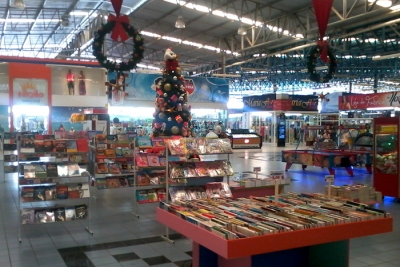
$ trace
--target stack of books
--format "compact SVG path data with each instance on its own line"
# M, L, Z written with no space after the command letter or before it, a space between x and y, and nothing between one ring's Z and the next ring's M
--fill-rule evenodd
M216 154L233 153L231 146L230 139L217 139L195 138L183 138L181 139L169 139L165 141L167 141L167 145L170 151L171 155L185 155L206 154Z
M237 199L235 200L225 198L221 198L213 200L177 200L172 203L160 202L160 208L172 213L187 221L229 240L243 238L286 232L362 221L390 217L390 214L382 210L371 208L369 206L349 201L328 199L325 197L308 194L288 193L279 197L279 202L275 204L274 197L257 197Z

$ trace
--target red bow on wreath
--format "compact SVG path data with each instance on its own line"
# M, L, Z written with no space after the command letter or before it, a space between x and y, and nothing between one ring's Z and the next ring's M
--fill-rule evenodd
M117 41L120 39L122 43L129 39L129 37L124 28L122 25L122 23L124 23L129 24L129 20L128 16L124 15L120 16L115 16L111 14L110 14L108 18L108 21L115 22L116 23L114 28L112 31L111 36L110 36L112 40Z
M320 51L320 58L324 63L328 62L328 55L329 43L326 41L319 40L317 43L318 46Z
M123 23L129 24L129 20L128 16L124 15L120 16L120 12L122 5L123 0L111 0L112 5L115 11L116 15L114 15L110 14L108 18L109 23L110 22L114 22L116 23L114 28L111 34L111 39L117 42L119 37L122 42L123 42L130 38L129 37L124 28L122 24Z

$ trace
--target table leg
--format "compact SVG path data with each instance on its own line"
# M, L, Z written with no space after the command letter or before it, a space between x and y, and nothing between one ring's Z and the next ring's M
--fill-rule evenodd
M303 164L302 167L302 168L304 171L307 167L308 166Z
M366 164L365 167L369 174L372 174L372 164Z
M354 176L353 169L350 167L345 167L346 170L351 177L353 177Z
M287 162L286 164L285 171L288 171L288 168L289 170L292 165L292 163Z
M332 168L328 168L330 175L335 175L335 170Z

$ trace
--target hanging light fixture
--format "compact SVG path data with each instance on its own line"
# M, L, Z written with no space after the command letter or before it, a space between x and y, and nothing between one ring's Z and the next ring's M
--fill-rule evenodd
M243 36L247 34L247 30L245 29L243 25L241 25L238 30L237 32L238 34Z
M178 16L178 18L176 22L175 23L175 27L181 29L181 28L185 28L185 23L182 16Z
M14 0L13 3L13 7L21 9L24 9L25 8L25 4L23 0Z

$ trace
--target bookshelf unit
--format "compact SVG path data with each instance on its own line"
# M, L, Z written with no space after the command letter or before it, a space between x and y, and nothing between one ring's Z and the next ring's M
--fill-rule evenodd
M119 134L115 140L112 135L101 134L96 136L94 141L89 150L89 170L92 175L93 182L97 190L124 188L128 187L133 188L133 214L138 217L137 210L137 205L147 203L157 202L159 198L165 199L165 192L165 165L161 165L160 162L165 162L164 156L155 152L143 152L153 148L150 139L148 144L144 146L139 144L135 135L127 136L130 134ZM148 158L157 159L158 164L154 163L148 164Z
M203 198L206 193L205 189L199 192L196 188L201 188L206 184L210 182L223 182L225 176L227 179L227 188L216 188L218 192L230 192L229 183L229 177L234 173L229 161L229 155L233 153L229 139L182 138L179 139L170 139L166 140L166 195L166 199L172 199L186 200L191 197L188 193L192 187L196 195ZM187 159L193 156L200 156L205 157L213 155L225 155L227 160L213 160L207 159L200 161L199 160ZM174 243L169 237L169 229L167 226L166 234L160 237L169 242ZM172 196L175 187L177 194ZM187 173L191 173L190 169L193 169L191 176ZM224 197L219 193L218 197ZM201 174L202 170L207 171ZM177 199L176 196L182 196ZM213 188L211 185L210 190ZM207 197L212 198L212 196Z
M17 164L18 166L17 159L17 133L4 132L1 138L2 156L2 166L3 168L2 173L4 173L4 183L5 181L5 174L8 173L13 173L17 172Z
M35 152L35 146L31 144L32 138L32 134L22 134L17 136L17 157L19 198L18 203L18 207L20 212L19 235L19 239L21 243L21 226L27 224L39 224L57 222L67 222L77 220L87 220L86 230L91 234L94 234L90 229L90 175L87 171L87 162L77 162L70 161L71 156L79 154L81 159L86 153L86 160L88 152L54 152L56 146L48 145L49 149L45 152ZM47 136L46 142L49 144L58 141ZM41 136L35 135L34 139L44 140Z

